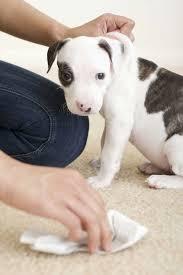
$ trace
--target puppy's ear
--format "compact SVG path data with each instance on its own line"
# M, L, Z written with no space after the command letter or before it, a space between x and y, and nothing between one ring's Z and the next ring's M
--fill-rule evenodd
M119 41L121 45L120 44L121 49L121 53L128 57L134 54L134 47L132 42L128 36L116 31L117 32L111 32L107 34L107 37L114 39Z
M101 49L105 50L108 55L111 62L112 64L112 49L108 42L104 39L101 39L98 44Z
M68 41L68 39L66 39L62 41L58 41L52 44L49 48L47 52L47 59L48 65L48 69L47 73L49 72L56 57L58 52Z
M114 65L120 63L114 61L114 59L119 60L119 54L123 56L122 60L123 66L125 63L128 69L132 69L134 66L135 61L136 63L136 56L135 49L131 40L125 35L119 32L111 32L107 34L107 37L114 41L116 40L121 43L118 44L118 50L117 50L113 52L118 53L116 57L113 58L113 63Z

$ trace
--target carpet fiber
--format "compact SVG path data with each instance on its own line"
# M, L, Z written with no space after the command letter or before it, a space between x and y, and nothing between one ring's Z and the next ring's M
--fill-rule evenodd
M58 256L38 253L30 250L19 243L19 238L22 232L28 228L46 229L56 233L65 234L65 229L58 223L37 217L34 217L17 210L8 207L2 204L0 206L0 234L1 238L0 251L0 274L7 275L21 275L26 274L33 275L102 275L106 274L113 275L179 275L183 274L183 191L177 190L150 190L144 182L145 176L138 172L136 166L143 162L143 158L130 144L127 149L119 177L112 185L109 189L99 191L106 202L108 208L113 208L118 210L149 228L149 232L145 238L133 247L119 253L105 256L82 254L77 254L66 256ZM80 157L71 165L88 177L94 173L87 162L93 158L99 153L99 139L103 126L103 121L98 117L93 117L91 121L90 133L86 149Z

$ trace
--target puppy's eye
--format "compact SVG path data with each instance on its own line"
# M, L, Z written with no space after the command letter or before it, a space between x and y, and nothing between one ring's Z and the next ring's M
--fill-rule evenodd
M61 73L61 77L63 81L64 80L66 82L70 82L72 79L72 74L69 72L65 72Z
M96 75L96 79L103 80L105 78L105 74L103 73L99 73Z

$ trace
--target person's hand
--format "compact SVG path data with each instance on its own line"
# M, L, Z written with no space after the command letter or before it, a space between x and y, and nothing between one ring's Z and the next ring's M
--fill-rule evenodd
M87 36L104 36L109 32L118 31L122 33L127 35L132 41L134 41L134 37L132 33L132 31L136 23L132 20L123 16L116 15L108 13L103 15L102 15L95 19L81 26L73 28L67 30L67 34L66 32L67 37L75 37L84 35Z
M9 175L10 175L4 186L4 192L6 195L3 200L6 203L12 206L30 213L59 221L67 227L69 231L69 238L76 241L82 238L84 230L88 235L88 246L90 252L95 252L98 247L108 251L110 250L111 240L111 233L109 229L104 203L98 193L87 184L85 179L76 171L71 169L62 169L28 165L11 159L10 162L11 164L7 166Z

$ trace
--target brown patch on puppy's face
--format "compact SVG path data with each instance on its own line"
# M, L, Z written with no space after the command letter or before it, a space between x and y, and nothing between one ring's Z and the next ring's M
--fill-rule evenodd
M67 87L71 85L74 80L74 74L71 67L65 62L61 62L61 63L58 62L57 64L59 69L58 73L59 77L59 79L61 83L64 86L62 87Z

